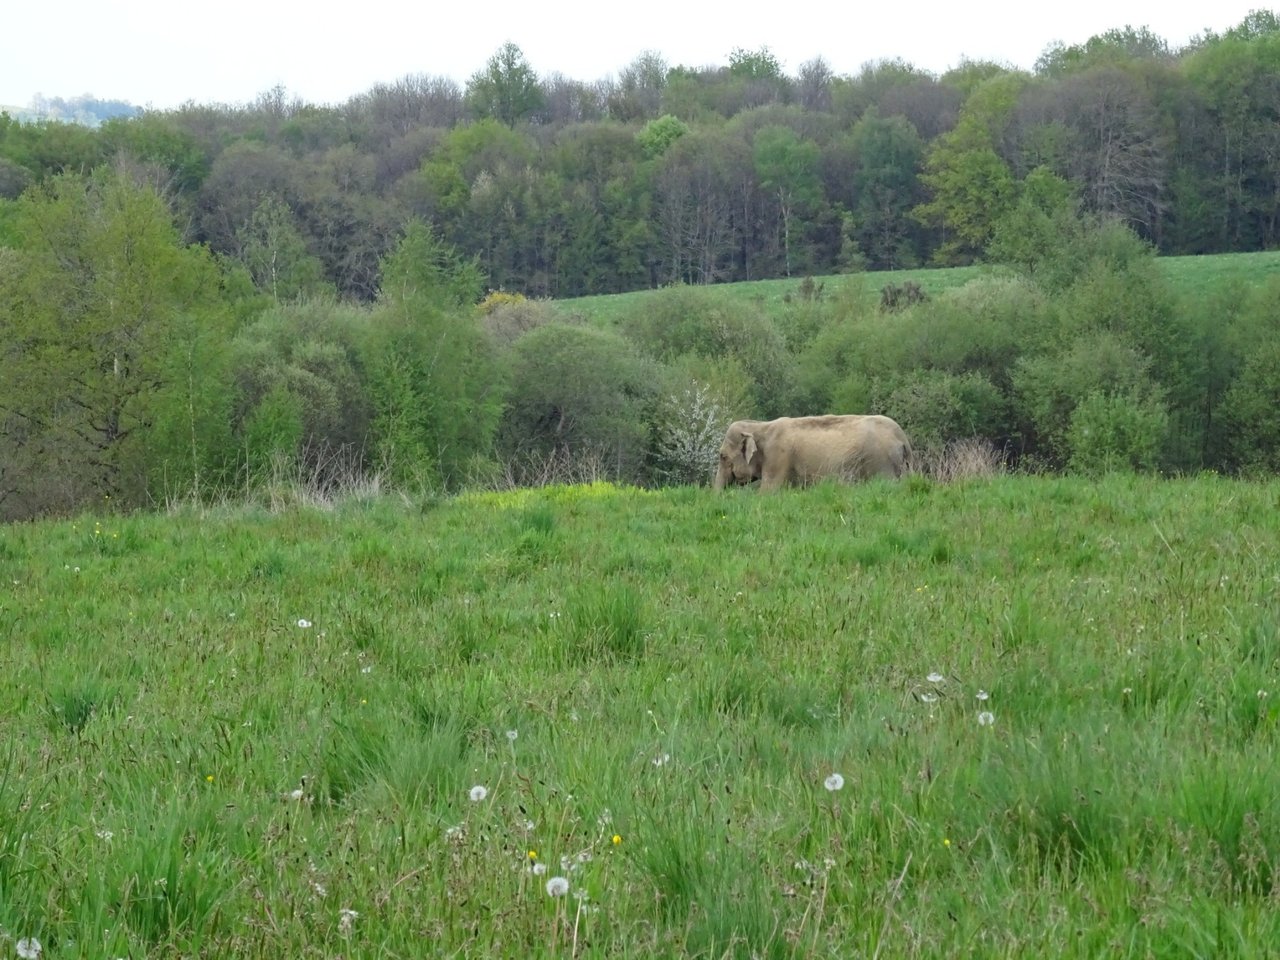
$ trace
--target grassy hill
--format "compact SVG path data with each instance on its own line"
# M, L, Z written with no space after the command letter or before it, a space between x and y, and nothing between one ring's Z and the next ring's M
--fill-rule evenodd
M8 694L0 705L0 938L38 937L47 956L419 956L426 942L442 956L1262 956L1280 940L1277 911L1280 487L1205 476L1194 480L1001 478L942 486L922 480L758 495L679 488L656 493L599 486L471 495L417 504L380 500L274 514L247 508L0 527L0 625Z
M1261 285L1280 275L1280 250L1256 253L1157 258L1156 262L1175 295L1203 297L1230 290L1233 285ZM971 266L965 267L855 273L814 278L813 283L821 285L823 298L854 297L870 302L878 302L881 290L888 285L915 282L931 297L960 286L979 276L1005 269L998 267ZM756 301L771 316L778 317L790 301L799 296L803 277L766 280L712 286L716 295L730 301ZM633 312L653 291L638 291L624 294L587 297L558 301L556 305L566 312L607 325Z

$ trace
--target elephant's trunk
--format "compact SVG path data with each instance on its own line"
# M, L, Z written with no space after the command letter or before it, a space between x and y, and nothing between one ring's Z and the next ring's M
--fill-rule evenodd
M718 468L713 481L713 489L716 493L722 491L727 482L729 474L729 467L722 463Z

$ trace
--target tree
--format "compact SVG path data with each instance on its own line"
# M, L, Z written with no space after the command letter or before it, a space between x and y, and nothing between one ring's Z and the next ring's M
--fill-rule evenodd
M501 46L488 62L485 69L474 74L468 82L465 97L468 106L478 117L491 117L511 127L537 113L545 104L545 96L539 84L537 75L528 64L518 45L508 41Z
M1210 41L1187 60L1185 70L1191 89L1203 99L1213 134L1196 166L1216 214L1215 245L1220 250L1251 250L1275 245L1280 238L1280 128L1275 104L1280 96L1280 29L1269 29L1265 18L1261 21L1248 21L1240 30Z
M237 231L237 239L241 248L241 259L249 270L257 287L270 295L277 302L295 299L303 295L323 293L327 289L323 277L323 267L318 259L310 254L288 207L278 199L269 196L262 201L247 223Z
M607 96L607 104L610 117L628 123L650 120L658 116L661 109L663 93L667 82L668 64L661 54L653 51L644 51L620 72L617 82Z
M852 189L850 208L853 215L853 235L868 265L877 269L898 269L917 266L923 253L919 228L909 215L923 198L918 173L924 156L924 145L912 125L901 117L882 118L872 109L852 129L850 140L856 163L850 185Z
M818 112L830 112L832 105L832 85L834 78L834 73L825 59L819 56L800 65L796 83L797 98L801 106L808 110Z
M736 154L735 145L726 135L706 132L691 133L676 140L655 163L653 177L655 228L665 262L668 282L712 283L721 278L728 268L733 245L734 182L731 168Z
M1157 236L1165 206L1167 152L1159 118L1143 79L1127 68L1105 66L1077 73L1062 82L1055 96L1059 119L1072 134L1067 148L1065 176L1078 185L1085 208L1103 215L1120 217L1149 237Z
M689 132L689 126L670 114L666 114L661 117L650 121L635 135L646 157L651 159L662 156L675 141Z
M211 348L224 333L226 316L219 306L219 274L206 250L181 244L168 208L154 191L106 168L88 178L61 174L17 200L18 251L0 290L0 330L5 376L0 379L0 416L6 445L18 452L7 479L10 516L81 507L106 495L127 505L139 503L165 483L194 481L219 464L219 422L226 429L224 368Z
M1011 207L1016 197L1016 184L1008 167L991 146L989 139L976 124L962 122L955 130L936 141L928 153L921 181L931 191L932 199L916 208L914 213L924 223L942 229L943 241L935 257L942 263L968 263L982 255L994 232L995 226Z
M818 175L819 148L811 141L801 140L790 128L772 125L759 130L754 141L754 164L762 187L772 192L777 200L783 242L785 275L792 276L792 229L795 221L820 198L820 183Z
M481 272L473 261L465 260L436 238L427 225L413 221L383 264L381 296L370 334L366 360L374 409L373 430L376 447L395 480L451 486L463 480L469 461L489 454L502 404L502 381L491 342L481 327L474 309L484 286Z

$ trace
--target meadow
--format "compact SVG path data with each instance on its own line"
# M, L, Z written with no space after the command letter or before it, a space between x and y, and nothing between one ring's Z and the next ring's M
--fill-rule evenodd
M1240 288L1263 285L1280 274L1280 251L1163 257L1154 259L1160 276L1168 283L1170 292L1180 298L1211 299L1238 296ZM989 274L1010 274L1009 269L995 264L944 268L925 268L840 274L809 278L820 298L854 301L866 305L878 304L883 287L915 282L928 296L936 296ZM789 309L802 295L804 277L748 281L702 287L725 305L754 303L772 320L785 324ZM622 319L640 312L655 291L642 290L629 293L584 297L553 301L558 312L605 325L617 325Z
M0 956L89 957L581 957L1266 956L1280 941L1280 766L1276 759L1280 642L1280 484L1198 478L1001 476L940 484L924 478L762 495L691 488L646 491L603 484L419 499L358 497L326 508L205 507L6 525L0 538Z

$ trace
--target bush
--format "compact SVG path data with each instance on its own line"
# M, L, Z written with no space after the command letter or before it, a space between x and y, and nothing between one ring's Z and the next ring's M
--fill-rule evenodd
M1117 471L1148 471L1156 468L1169 423L1168 410L1162 402L1149 394L1144 395L1137 391L1115 394L1096 391L1081 400L1073 412L1067 435L1070 469L1091 475Z
M1008 399L983 374L973 373L957 375L935 370L916 370L895 381L885 380L877 383L867 409L894 417L907 433L917 454L932 457L953 441L970 438L981 438L999 446L1011 431Z
M735 419L710 386L691 380L658 399L653 419L652 472L659 483L686 484L704 484L708 482L718 461L718 452L729 424Z
M1273 341L1259 347L1246 361L1243 369L1227 391L1223 404L1227 448L1234 467L1248 471L1280 472L1280 345Z
M231 361L237 392L232 417L251 473L269 468L273 457L299 458L305 450L362 449L369 431L371 411L358 346L367 325L365 312L326 299L272 307L245 329L232 342ZM289 419L297 425L284 433L272 427L270 442L263 444L262 423L278 423L285 407L292 411ZM282 445L286 436L293 438L289 450Z
M560 315L557 310L549 301L528 299L523 296L496 292L491 294L481 303L480 324L498 348L506 348L530 331L558 319Z
M516 341L511 352L511 383L507 407L499 429L499 449L507 460L532 459L544 463L549 456L571 461L593 454L601 454L616 478L634 482L640 477L647 439L645 412L654 397L651 365L644 362L627 340L617 333L556 322L540 327Z
M1158 389L1149 375L1150 361L1145 355L1112 333L1103 332L1081 337L1063 351L1020 361L1014 370L1013 378L1019 413L1024 420L1027 445L1025 452L1044 458L1052 465L1066 465L1072 450L1068 435L1077 405L1092 393L1156 398Z
M793 362L782 335L757 305L737 303L709 291L688 287L671 287L645 298L637 311L621 320L622 330L654 359L667 362L689 355L716 359L730 357L740 362L749 382L755 404L764 414L772 416L782 412L783 394L791 385Z

